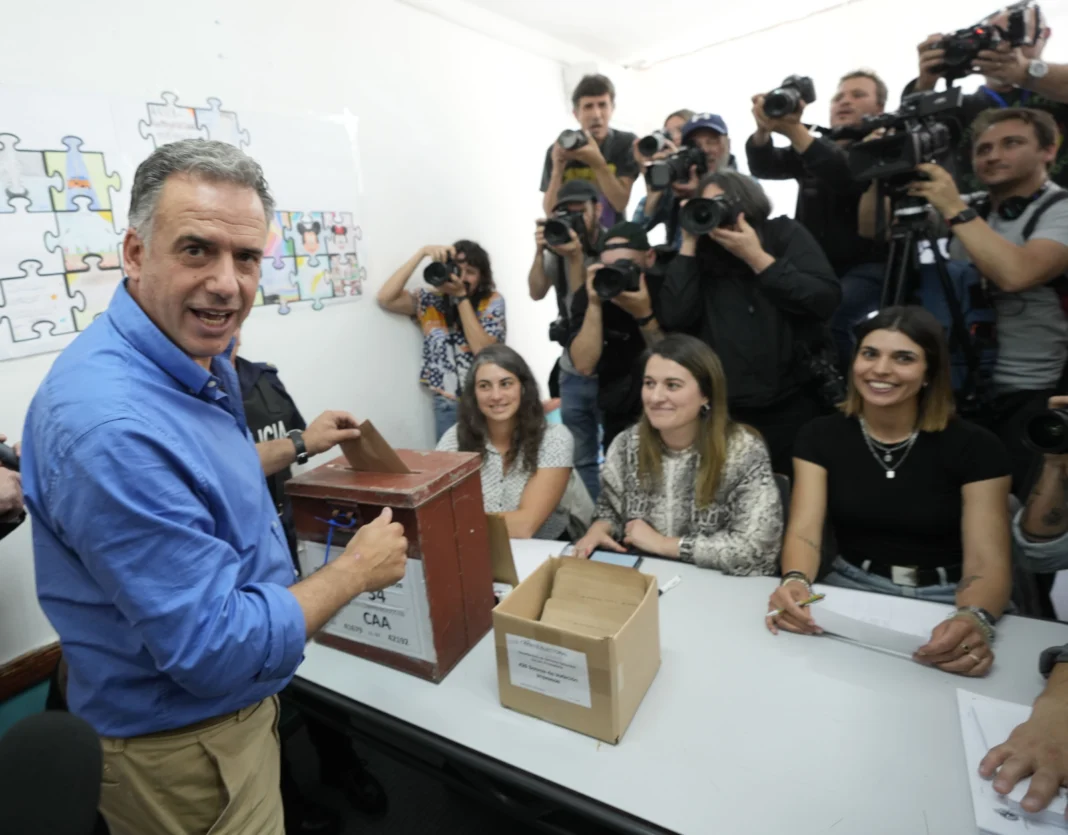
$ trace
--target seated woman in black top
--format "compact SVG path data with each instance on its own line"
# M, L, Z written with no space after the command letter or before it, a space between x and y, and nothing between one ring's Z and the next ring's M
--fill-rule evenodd
M828 514L840 554L824 582L851 588L957 604L960 611L935 629L931 641L917 652L916 660L964 675L983 676L992 666L992 621L1001 615L1012 589L1008 509L1009 463L1005 449L993 433L955 417L947 345L940 323L920 307L888 308L859 325L848 395L840 414L816 419L803 428L794 447L795 482L782 560L783 582L771 597L769 610L784 609L782 615L766 617L769 629L818 634L818 613L799 607L820 567L821 537Z

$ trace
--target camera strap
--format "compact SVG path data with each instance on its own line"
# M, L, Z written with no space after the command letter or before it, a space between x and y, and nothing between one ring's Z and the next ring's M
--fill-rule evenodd
M1010 106L1002 96L996 91L985 85L980 88L986 96L992 100L1002 109L1006 109ZM1020 105L1022 106L1027 104L1031 97L1031 91L1022 89Z
M569 323L569 312L567 303L568 289L568 282L565 262L563 256L547 250L554 263L554 270L553 283L558 309L558 318Z

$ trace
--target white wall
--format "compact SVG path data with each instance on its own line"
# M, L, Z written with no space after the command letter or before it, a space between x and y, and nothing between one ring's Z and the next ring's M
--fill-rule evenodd
M176 90L187 103L217 95L229 109L302 116L340 115L346 108L358 117L362 186L358 201L369 251L368 278L363 301L280 317L271 308L254 312L243 332L245 356L274 362L308 419L326 408L342 408L372 419L397 446L424 447L433 442L430 403L417 383L421 339L412 323L378 310L373 295L392 270L421 245L471 237L486 246L508 307L509 343L525 354L543 385L559 351L547 342L546 331L556 306L530 302L525 281L533 251L533 221L540 213L539 177L545 148L567 121L569 106L562 95L561 66L390 0L333 0L304 7L279 0L225 3L187 0L178 6L121 0L93 4L60 0L46 6L23 2L5 9L5 47L0 52L0 79L44 89L138 97L155 102L162 90ZM36 604L28 524L0 543L0 663L54 639ZM17 440L31 396L55 357L50 355L0 363L0 430ZM80 47L72 52L62 45L58 32L76 33ZM299 166L302 147L293 145L293 166Z
M804 120L827 126L831 98L843 73L863 66L878 71L889 87L888 109L897 109L903 86L917 75L917 45L931 33L954 31L972 24L1004 3L973 0L859 0L810 17L712 47L683 58L668 61L636 74L641 86L632 91L641 98L636 108L646 131L659 126L667 114L683 107L721 114L727 123L740 170L747 170L744 151L745 139L756 129L751 110L751 96L775 88L791 73L814 78L818 99L806 112ZM1044 54L1051 60L1068 60L1068 2L1041 3L1055 34ZM777 213L793 214L797 189L792 182L763 182ZM982 79L972 76L959 85L969 92L977 88ZM758 15L759 2L751 8ZM780 136L775 144L786 144Z

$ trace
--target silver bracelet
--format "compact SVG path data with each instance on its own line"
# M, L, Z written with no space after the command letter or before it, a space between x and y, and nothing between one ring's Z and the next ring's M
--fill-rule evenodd
M964 617L972 621L977 627L983 636L987 644L990 645L994 642L996 635L996 630L994 626L990 621L985 611L978 607L971 606L958 607L957 611L951 614L946 620L951 620L960 617Z

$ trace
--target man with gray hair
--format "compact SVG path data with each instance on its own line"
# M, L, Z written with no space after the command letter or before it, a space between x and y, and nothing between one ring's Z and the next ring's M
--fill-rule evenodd
M22 482L31 514L39 600L61 640L69 671L67 698L71 711L88 721L101 736L104 757L101 808L113 835L282 833L276 694L287 684L301 660L305 642L353 597L395 584L404 574L407 540L387 512L360 530L332 562L309 578L296 583L287 543L263 477L359 435L355 418L344 412L325 412L303 432L255 445L246 427L240 387L227 357L234 335L254 302L273 203L259 165L238 149L220 142L189 140L160 147L136 170L124 251L125 278L107 310L58 358L31 402L23 436Z

